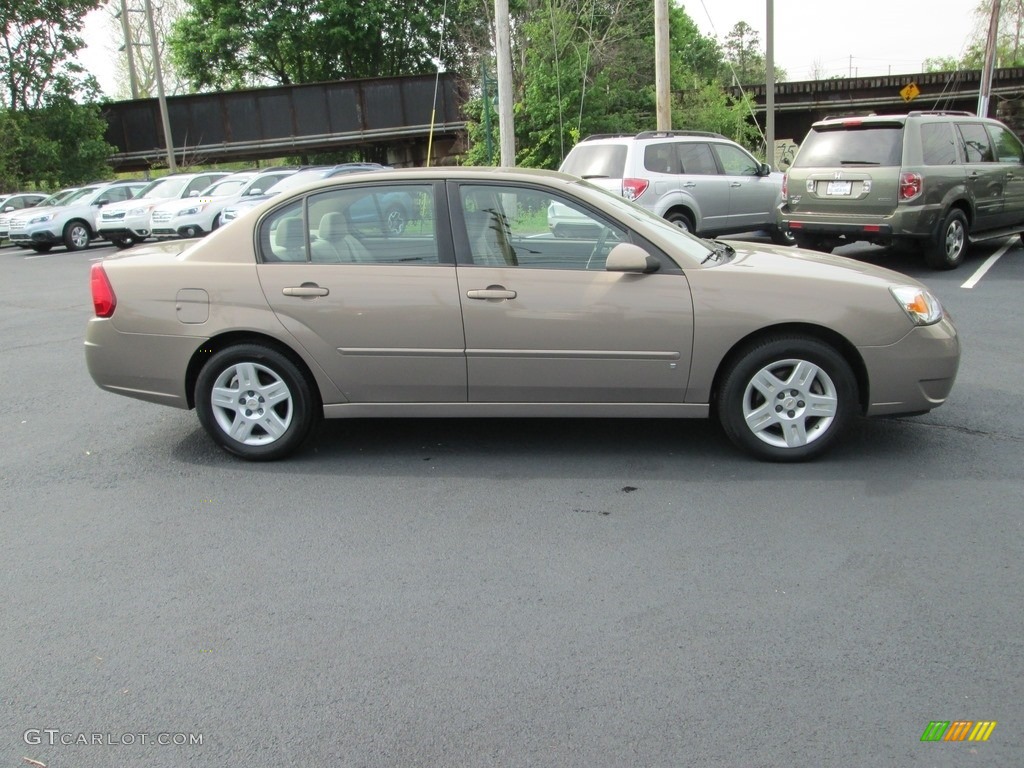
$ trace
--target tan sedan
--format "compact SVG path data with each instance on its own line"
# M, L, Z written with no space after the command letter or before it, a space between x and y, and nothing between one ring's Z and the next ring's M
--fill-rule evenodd
M443 168L354 175L318 182L275 197L203 240L168 242L109 257L93 266L91 281L96 316L88 323L85 346L89 371L100 388L179 409L195 407L203 427L223 448L246 459L279 459L301 446L318 417L716 417L735 444L764 460L799 460L819 455L855 416L923 413L942 404L951 390L960 358L957 332L935 297L922 285L901 274L830 255L762 245L704 241L575 177L536 171ZM387 210L399 198L412 213L400 234L387 226ZM553 212L582 224L567 237L555 237L548 224Z

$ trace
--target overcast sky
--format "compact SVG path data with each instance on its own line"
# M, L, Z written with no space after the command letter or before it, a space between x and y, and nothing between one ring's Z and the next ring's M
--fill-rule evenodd
M776 65L783 68L791 80L809 79L816 68L826 76L920 73L924 60L931 57L960 56L980 25L973 13L979 0L774 0ZM679 3L704 33L722 41L737 21L745 21L759 32L762 50L766 43L766 0L683 0ZM97 76L106 95L116 95L117 32L108 25L109 11L102 9L88 14L85 36L89 46L82 55L82 63Z
M973 12L980 0L774 0L774 45L776 66L782 67L791 80L810 79L816 67L826 76L864 76L921 72L924 59L962 55L978 26ZM722 42L737 22L744 21L759 32L762 50L766 46L767 0L682 0L682 6L704 34L713 36ZM981 23L983 33L988 23Z

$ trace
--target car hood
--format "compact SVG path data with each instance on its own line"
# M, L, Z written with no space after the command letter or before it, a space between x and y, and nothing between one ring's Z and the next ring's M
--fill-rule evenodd
M917 280L893 270L841 256L796 248L758 244L736 241L728 241L736 252L734 257L711 267L730 270L756 270L759 274L783 277L838 280L847 283L859 283L885 286L894 285L921 285Z

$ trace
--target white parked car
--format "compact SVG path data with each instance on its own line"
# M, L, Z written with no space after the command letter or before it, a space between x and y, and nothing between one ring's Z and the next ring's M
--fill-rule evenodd
M223 223L222 212L228 206L248 196L259 196L281 179L295 173L295 168L276 168L263 171L244 171L228 176L204 190L199 197L184 201L180 200L161 204L152 210L150 228L152 235L158 239L187 238L202 237L216 229Z
M150 216L153 209L161 203L186 198L196 197L209 186L230 174L226 172L209 171L198 173L172 174L153 180L134 199L108 205L97 212L96 229L100 236L109 240L119 248L127 248L150 237Z
M63 244L69 252L87 248L98 235L94 228L96 216L100 208L106 205L131 199L147 184L144 180L120 180L87 185L79 189L57 206L38 206L10 218L9 238L14 244L41 252L47 252L57 245Z

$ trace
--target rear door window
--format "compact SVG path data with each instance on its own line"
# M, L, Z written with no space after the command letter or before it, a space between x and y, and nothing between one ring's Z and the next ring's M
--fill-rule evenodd
M699 142L683 142L676 144L681 168L681 173L695 175L719 175L718 166L710 147L707 143Z
M967 163L981 163L994 162L994 156L992 150L991 141L983 125L974 123L963 123L956 125L961 139L963 149Z

